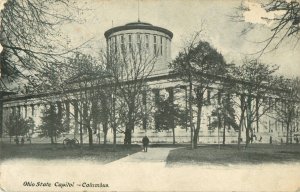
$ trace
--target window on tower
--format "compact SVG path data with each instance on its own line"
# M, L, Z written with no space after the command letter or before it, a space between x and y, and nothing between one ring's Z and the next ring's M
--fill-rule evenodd
M146 49L149 49L149 35L147 33L145 37L146 39Z
M110 53L114 52L113 51L113 41L111 37L110 36L108 43Z
M115 35L114 40L114 51L117 52L117 37Z
M122 51L125 51L124 39L124 35L121 35L121 47Z
M211 90L209 89L207 89L207 104L211 104L211 99L210 101L211 97Z
M129 48L131 51L132 47L132 35L130 33L128 37L129 43Z
M140 33L137 33L137 45L139 52L141 49L141 37Z
M165 39L164 43L165 41L164 48L164 53L166 57L167 55L167 38L165 36L164 40Z
M161 35L160 40L160 55L163 55L163 37Z
M157 52L157 38L158 37L154 36L154 53L156 56Z

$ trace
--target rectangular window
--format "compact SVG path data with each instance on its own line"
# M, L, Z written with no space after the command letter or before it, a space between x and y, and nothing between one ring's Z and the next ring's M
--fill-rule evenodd
M163 37L161 35L160 40L160 54L163 55Z
M117 37L115 35L114 40L114 51L117 52Z
M32 117L35 115L34 110L34 105L31 105L31 113Z
M132 47L132 35L131 34L128 36L129 40L129 48L131 51Z
M164 53L166 57L167 55L167 38L165 36L165 40L164 43L165 41L164 49Z
M121 48L123 52L125 50L124 41L124 35L121 35Z
M275 111L277 109L278 101L280 101L276 98L275 100L274 107Z
M272 111L272 98L270 96L269 101L269 110Z
M154 37L154 53L156 56L157 52L157 40L155 35Z
M147 33L145 37L146 39L146 49L149 49L149 35Z
M207 102L209 105L211 101L210 100L210 96L211 98L210 94L211 96L211 90L209 89L207 89Z
M137 37L137 46L140 51L141 49L141 36L138 32Z
M109 48L109 52L112 53L113 52L112 48L113 50L113 42L112 38L109 38L109 42L108 40L109 44L108 42L109 46L108 44Z
M222 103L221 102L221 91L218 91L218 104Z

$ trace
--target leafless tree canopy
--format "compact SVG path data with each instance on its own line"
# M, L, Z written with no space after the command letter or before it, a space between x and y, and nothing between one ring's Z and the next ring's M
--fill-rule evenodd
M271 35L263 41L258 43L264 43L263 48L257 52L260 56L264 53L272 51L278 48L283 41L287 39L295 39L294 46L297 46L299 40L300 18L300 4L299 0L293 0L289 1L285 0L271 0L266 3L261 3L261 7L268 13L272 13L273 17L265 18L267 17L261 18L270 23L270 27ZM244 15L245 12L250 11L248 7L242 2L240 6L236 8L236 12L231 16L231 19L236 22L245 22ZM248 23L244 29L243 28L242 34L245 34L258 26L254 24Z
M1 19L0 41L4 51L1 54L1 62L2 68L8 69L4 75L10 75L14 74L20 77L26 78L31 83L35 85L35 80L39 78L35 75L38 73L43 73L53 67L58 67L61 63L63 57L71 50L67 48L68 40L62 34L59 28L59 26L66 24L75 20L74 10L81 11L76 8L72 2L67 0L21 0L9 0L4 4L4 8L1 12Z

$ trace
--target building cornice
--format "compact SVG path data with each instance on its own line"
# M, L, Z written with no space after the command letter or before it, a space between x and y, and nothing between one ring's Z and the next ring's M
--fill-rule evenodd
M104 35L106 39L112 34L120 31L129 30L141 29L146 30L158 31L167 34L172 40L173 35L174 34L170 31L164 28L160 27L154 26L148 23L139 22L135 22L133 23L129 23L125 25L121 26L114 27L108 30L104 33Z

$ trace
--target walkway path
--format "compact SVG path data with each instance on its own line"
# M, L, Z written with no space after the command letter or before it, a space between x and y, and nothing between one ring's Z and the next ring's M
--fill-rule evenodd
M118 160L107 164L109 166L113 166L120 165L124 166L124 164L128 164L127 165L140 163L147 164L149 163L154 164L152 163L163 165L161 166L165 166L166 160L168 155L171 150L176 149L174 148L148 148L148 152L141 151Z

